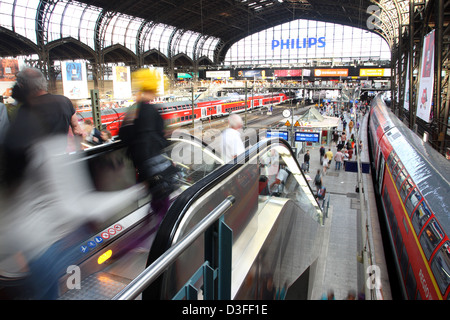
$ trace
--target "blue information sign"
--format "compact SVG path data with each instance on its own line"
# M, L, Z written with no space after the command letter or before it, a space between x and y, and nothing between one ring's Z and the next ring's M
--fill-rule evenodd
M295 135L295 141L300 142L319 142L319 140L320 134L316 132L296 132Z
M287 141L288 141L288 136L289 136L287 131L269 131L269 129L266 133L266 138L281 138Z

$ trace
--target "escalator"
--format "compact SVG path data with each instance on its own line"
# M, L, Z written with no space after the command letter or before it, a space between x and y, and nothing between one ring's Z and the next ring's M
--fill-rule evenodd
M151 243L162 217L152 217L150 206L150 194L139 197L132 193L145 188L136 183L136 171L124 145L119 142L111 144L98 146L79 152L60 156L59 162L61 166L60 171L66 175L58 178L58 189L68 191L64 193L70 196L58 200L67 202L66 206L81 207L94 211L110 211L107 215L107 219L93 219L83 223L68 236L78 249L76 260L73 266L80 268L75 272L69 265L66 273L59 280L60 299L90 299L109 299L132 280L144 268ZM204 144L193 137L181 137L176 138L166 151L166 156L174 155L178 158L193 158L195 154L201 153L201 160L190 165L175 163L179 169L176 177L178 188L171 194L171 201L201 178L222 165L222 160ZM0 250L0 299L23 299L24 285L29 275L28 266L21 252L12 254ZM88 179L74 188L74 180L84 172ZM83 206L72 199L74 194L83 202L88 202ZM74 281L81 281L79 286L72 285ZM80 221L85 217L80 211ZM64 215L64 205L60 213Z
M289 145L283 140L264 140L251 147L233 163L223 164L222 160L206 145L192 136L186 135L172 138L172 143L165 154L172 159L179 169L178 188L171 196L172 205L163 220L149 216L150 196L132 200L102 223L94 222L87 223L88 234L78 243L79 256L75 266L79 268L80 286L73 286L74 274L71 268L60 280L60 300L91 300L110 299L126 288L143 270L195 227L197 223L230 194L237 200L225 216L224 221L233 230L232 249L232 299L264 299L298 297L309 298L311 288L302 284L300 292L292 292L297 283L311 283L323 238L323 213ZM84 151L82 155L66 163L69 168L79 162L88 164L90 177L97 191L119 195L136 183L135 169L122 144L116 143ZM153 284L144 290L140 299L172 299L204 261L204 240L198 239ZM19 299L22 282L27 276L26 263L18 259L13 259L17 272L0 269L0 294L2 298ZM279 188L274 184L280 170L285 171L285 178ZM203 284L200 279L194 285L201 291ZM5 260L0 252L0 263Z
M224 220L232 231L231 299L270 299L301 298L306 299L311 296L314 275L324 235L323 220L324 215L290 147L285 140L264 140L250 148L233 163L225 164L181 194L173 204L154 239L147 264L149 266L194 229L199 222L203 219L227 197L232 196L235 200L234 205L225 213ZM205 248L211 245L201 236L155 281L143 291L142 299L171 299L182 291L184 285L188 282L198 290L198 297L201 298L204 287L202 280L190 281L191 276L203 265ZM281 170L285 172L285 178L279 189L274 183ZM211 261L212 266L218 261Z

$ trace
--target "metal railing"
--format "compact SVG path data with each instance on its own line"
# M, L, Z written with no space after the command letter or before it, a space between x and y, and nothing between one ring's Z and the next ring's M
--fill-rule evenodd
M234 197L230 195L195 226L192 231L183 237L184 238L170 248L149 266L128 285L115 296L114 296L112 300L132 300L136 298L172 264L176 261L179 256L199 237L207 231L212 226L217 222L232 205L235 201Z

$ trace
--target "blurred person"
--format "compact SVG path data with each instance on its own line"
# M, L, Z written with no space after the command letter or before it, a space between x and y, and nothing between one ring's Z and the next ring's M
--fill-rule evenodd
M283 192L286 181L289 175L289 173L287 170L286 165L282 164L284 165L280 165L280 169L278 173L274 182L270 185L270 189L273 195L277 197L281 196L282 192Z
M328 157L325 154L322 159L322 164L324 176L326 173L327 169L329 165Z
M7 132L9 128L10 123L6 106L2 103L0 101L0 145L2 144Z
M305 172L309 173L310 159L310 155L309 150L307 150L304 156L304 160L305 168L304 167Z
M333 153L330 148L329 148L327 152L325 154L326 158L327 156L328 162L328 168L329 168L333 159Z
M338 149L338 150L334 157L335 163L335 170L340 170L341 168L342 162L343 164L344 155L341 151L341 149Z
M91 119L85 119L84 122L84 126L83 128L84 134L83 134L85 141L93 145L99 145L103 143L102 136L101 138L101 133L94 125Z
M13 122L11 124L4 141L4 159L5 173L4 180L9 186L13 186L19 180L28 161L27 151L35 142L45 137L59 134L66 135L66 141L69 133L69 127L74 135L81 137L83 133L71 101L67 97L60 95L54 95L47 92L47 80L40 70L35 68L26 67L16 75L16 83L12 90L12 97L20 104ZM62 150L65 151L67 147L67 140L65 145L61 145Z
M243 125L242 119L239 115L235 114L230 114L228 119L229 123L229 128L225 129L222 134L222 157L226 164L227 163L234 159L236 159L238 155L242 154L245 150L244 144L241 138L240 130L242 129Z
M80 243L92 236L92 231L87 226L92 222L103 223L110 220L118 212L145 195L143 185L136 185L121 191L105 192L97 192L90 177L87 162L78 161L79 153L69 154L61 152L67 141L66 135L55 135L38 140L28 150L30 157L24 171L22 183L7 196L1 199L2 212L0 216L0 257L11 257L19 254L25 259L29 274L25 279L25 285L20 297L9 297L17 299L58 299L58 280L66 273L68 267L80 261ZM5 270L4 260L0 260L0 269ZM12 272L17 270L7 270Z
M323 159L325 155L325 149L323 145L322 145L319 150L320 159L320 163L322 166L323 162Z
M129 151L138 172L139 180L147 183L150 192L152 196L151 205L154 214L160 217L164 216L168 209L170 204L169 196L175 189L173 181L171 179L176 173L176 169L173 164L164 153L164 149L168 146L168 142L165 137L164 126L164 122L158 110L158 105L150 103L157 97L158 86L161 79L159 74L155 70L147 69L141 69L132 73L132 87L138 91L136 98L137 103L129 112L125 118L119 132L119 136L128 146Z
M348 122L349 133L352 134L352 129L353 131L354 124L353 120L350 120L349 124Z
M314 179L314 183L316 187L317 191L322 188L322 183L323 183L321 175L321 171L322 170L318 169L316 175Z
M112 135L110 131L105 129L101 131L101 138L104 144L105 143L111 143L113 142L112 137Z

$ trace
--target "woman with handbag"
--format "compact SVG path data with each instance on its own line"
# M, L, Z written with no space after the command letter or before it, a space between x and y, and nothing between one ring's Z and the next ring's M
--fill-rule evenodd
M158 111L158 105L151 102L156 98L158 86L160 82L161 77L155 70L147 69L141 69L132 73L132 86L138 91L136 99L137 103L135 109L130 110L130 115L132 119L128 119L119 132L119 137L128 144L130 154L138 171L138 180L147 182L149 190L152 196L151 206L154 214L161 215L165 215L170 205L169 196L175 189L171 179L176 173L176 169L172 162L162 151L169 145L164 136L164 122Z

